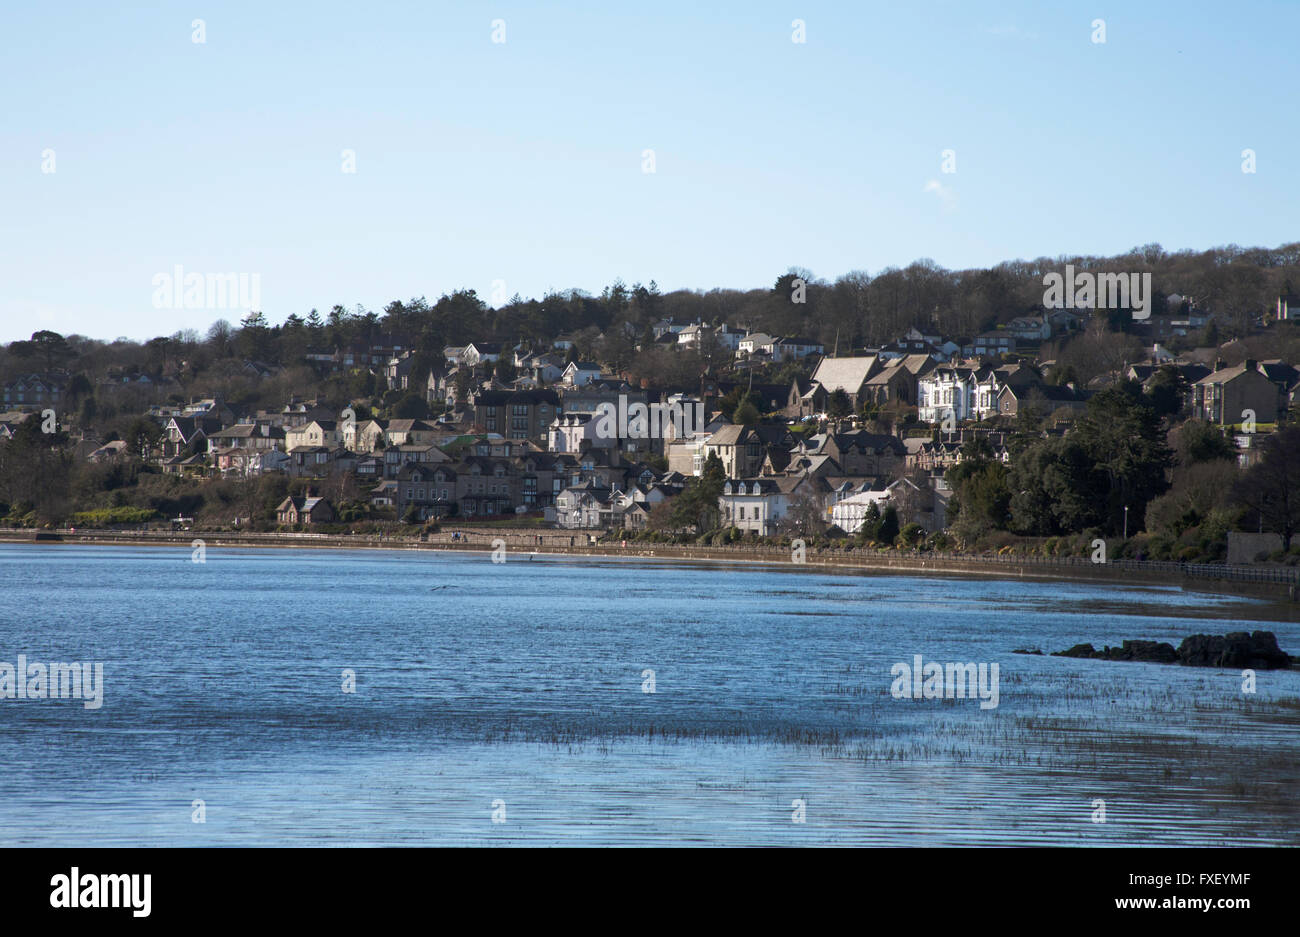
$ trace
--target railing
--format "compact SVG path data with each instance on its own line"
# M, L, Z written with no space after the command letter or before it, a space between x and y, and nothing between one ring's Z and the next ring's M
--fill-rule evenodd
M291 532L64 529L53 531L0 528L0 537L30 540L37 534L56 534L66 541L125 540L188 544L194 540L254 545L293 542L365 547L491 550L495 539L514 549L590 555L621 555L642 557L720 559L740 557L776 563L791 563L791 547L743 543L717 545L605 540L589 543L591 531L558 529L520 531L484 529L447 529L425 536ZM1071 570L1083 574L1119 570L1142 577L1197 579L1300 586L1300 567L1201 564L1172 561L1116 559L1099 564L1084 556L1059 557L1004 554L974 554L937 551L854 549L807 547L805 561L814 564L845 563L852 565L936 570L940 567L974 570L980 568Z

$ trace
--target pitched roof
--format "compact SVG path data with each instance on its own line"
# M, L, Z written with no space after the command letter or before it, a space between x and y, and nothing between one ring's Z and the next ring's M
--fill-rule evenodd
M843 358L821 358L813 374L812 380L830 392L842 390L849 394L856 394L868 378L878 366L878 360L873 357L847 357Z

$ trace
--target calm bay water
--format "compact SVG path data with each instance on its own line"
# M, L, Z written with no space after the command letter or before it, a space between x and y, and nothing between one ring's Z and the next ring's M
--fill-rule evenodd
M513 556L496 566L485 555L368 551L208 549L206 564L193 564L189 549L0 544L0 661L104 662L104 703L94 711L73 700L0 699L0 845L230 845L979 844L1164 845L1300 844L1300 672L1260 672L1256 695L1243 694L1241 672L1026 656L1011 651L1143 638L1179 643L1189 633L1265 628L1292 654L1300 653L1300 623L1263 621L1263 606L1250 600L1144 587L921 578L754 567ZM889 668L920 653L926 661L999 663L1000 705L984 711L976 700L895 700ZM356 692L342 692L344 669L356 672ZM206 823L192 823L193 801L205 802ZM654 670L655 693L643 692L645 670Z

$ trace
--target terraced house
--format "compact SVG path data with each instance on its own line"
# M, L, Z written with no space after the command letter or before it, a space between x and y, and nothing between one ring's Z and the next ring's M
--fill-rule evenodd
M1233 425L1245 422L1249 411L1257 423L1273 423L1278 419L1279 390L1254 359L1247 359L1242 364L1229 368L1218 362L1216 370L1192 385L1192 409L1195 417L1219 425Z
M514 391L486 390L471 395L474 423L489 433L498 433L508 438L519 440L531 439L539 441L546 439L548 429L560 411L560 398L554 391L546 390Z
M66 378L54 375L29 374L5 383L1 389L3 409L22 406L35 407L53 406L57 407L63 398Z

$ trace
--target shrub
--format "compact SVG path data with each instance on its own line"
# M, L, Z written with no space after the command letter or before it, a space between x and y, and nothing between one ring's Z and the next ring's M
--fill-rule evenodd
M72 517L73 524L79 526L99 527L120 524L142 524L157 517L157 510L124 506L118 506L87 511L75 512Z

